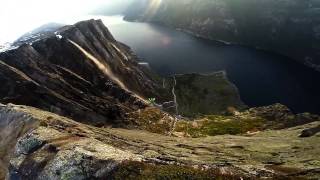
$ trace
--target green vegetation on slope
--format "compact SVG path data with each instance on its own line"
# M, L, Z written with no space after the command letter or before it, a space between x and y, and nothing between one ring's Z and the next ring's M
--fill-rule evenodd
M166 134L171 131L174 122L174 118L173 117L157 108L153 107L146 107L148 108L138 110L138 111L131 113L128 114L128 123L129 125L155 133L164 134Z
M193 137L210 136L229 134L231 135L242 134L246 133L250 131L254 132L257 131L262 130L264 126L265 120L261 118L238 118L234 116L224 116L214 115L206 116L202 119L194 121L179 121L176 126L175 131L180 132L184 132Z
M179 114L184 116L191 117L196 117L200 115L207 114L225 114L230 107L238 109L244 109L245 107L244 103L241 101L240 97L236 88L233 84L229 82L224 72L218 72L210 74L192 74L176 75L175 78L176 80L175 93L177 97L178 107Z

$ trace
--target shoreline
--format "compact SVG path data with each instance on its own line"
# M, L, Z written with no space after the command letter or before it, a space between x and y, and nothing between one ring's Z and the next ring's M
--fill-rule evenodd
M230 46L240 46L248 48L251 48L256 50L281 56L291 59L298 63L307 67L314 70L315 71L320 73L320 65L317 65L310 62L302 62L302 61L284 54L282 53L270 50L267 48L265 48L257 46L252 46L248 44L232 42L216 39L211 38L207 36L202 35L191 30L190 30L183 28L175 27L168 24L163 23L154 21L145 21L135 20L131 20L127 19L124 15L123 20L123 21L135 23L149 23L164 26L175 30L192 36L203 40L208 40L214 42L219 43L223 45Z

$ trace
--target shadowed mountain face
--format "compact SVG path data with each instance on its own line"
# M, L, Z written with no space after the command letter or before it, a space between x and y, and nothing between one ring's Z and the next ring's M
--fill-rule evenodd
M34 42L29 41L28 44L21 45L20 47L0 54L0 81L1 85L0 92L0 101L3 103L13 103L29 105L70 117L96 125L104 125L124 118L123 116L127 113L146 106L143 98L155 97L161 100L156 92L162 92L153 78L153 74L143 67L138 66L137 58L128 47L116 41L101 21L89 20L70 26L63 27L55 32L50 34L46 33L45 38Z
M177 1L165 0L159 1L155 0L149 1L138 0L127 10L125 19L133 21L146 21L160 23L186 31L206 38L242 44L269 50L275 52L288 56L320 71L320 56L319 52L320 44L320 28L319 24L320 20L320 3L315 0L308 0L304 1L298 0L252 0L248 1L238 0L175 0Z

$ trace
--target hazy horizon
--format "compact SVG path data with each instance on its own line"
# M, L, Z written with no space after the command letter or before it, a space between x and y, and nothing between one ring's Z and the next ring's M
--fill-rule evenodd
M49 0L48 1L38 0L23 1L17 0L1 0L0 13L0 19L2 28L0 30L0 44L12 42L24 34L31 31L36 28L42 25L53 22L62 23L66 23L66 24L74 19L79 19L79 17L91 14L95 14L96 10L99 13L105 12L106 13L113 11L114 14L117 9L123 9L130 0L109 0L105 1L101 0L67 0L69 1L57 0L53 1Z

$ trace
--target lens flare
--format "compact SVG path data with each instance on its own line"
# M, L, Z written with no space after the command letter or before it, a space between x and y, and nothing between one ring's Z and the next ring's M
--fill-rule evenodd
M151 19L158 11L161 5L162 1L163 0L151 0L145 13L145 17L147 17Z

